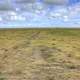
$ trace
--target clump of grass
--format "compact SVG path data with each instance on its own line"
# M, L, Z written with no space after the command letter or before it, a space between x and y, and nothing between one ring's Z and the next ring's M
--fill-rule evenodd
M0 73L0 80L5 80L5 78L1 76L3 75L1 71Z
M0 78L0 80L5 80L5 78Z
M40 50L42 54L43 59L44 58L48 58L52 56L52 53L55 51L51 48L46 46L42 46L40 49Z
M66 63L65 66L67 69L76 69L76 65L75 65L71 63Z
M61 52L61 50L56 48L57 47L52 47L44 46L40 46L39 48L41 53L41 57L45 60L49 62L54 62L56 60L55 55L59 52Z

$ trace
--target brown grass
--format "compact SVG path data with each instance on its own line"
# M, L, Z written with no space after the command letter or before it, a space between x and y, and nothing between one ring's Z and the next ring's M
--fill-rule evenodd
M0 80L80 80L80 29L16 29L12 30L10 29L8 30L0 30Z

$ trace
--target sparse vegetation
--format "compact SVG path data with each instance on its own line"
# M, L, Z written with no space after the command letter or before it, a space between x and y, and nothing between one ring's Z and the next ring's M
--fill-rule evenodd
M80 80L80 29L12 29L14 30L8 29L10 30L0 30L0 76L1 76L0 80L36 80ZM3 79L2 77L3 75Z

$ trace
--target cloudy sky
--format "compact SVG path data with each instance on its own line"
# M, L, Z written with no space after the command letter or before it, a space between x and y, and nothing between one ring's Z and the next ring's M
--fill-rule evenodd
M80 0L0 0L0 28L5 28L9 27L12 28L20 26L19 27L25 26L23 27L37 27L35 26L41 27L46 26L44 27L49 27L53 26L53 27L57 26L64 27L70 26L73 27L78 26L79 28L80 22Z
M53 4L61 5L65 5L74 3L80 1L80 0L0 0L0 10L6 10L13 9L13 5L15 4L24 4L25 6L25 3L34 3L40 1L38 2L43 2L43 3L51 5L51 4L55 5ZM16 5L16 6L17 6L18 5Z
M37 0L0 0L0 10L11 10L12 9L13 11L13 5L15 4L24 4L25 6L25 3L33 3L37 1ZM69 1L67 0L43 0L44 3L49 4L65 4ZM40 1L42 0L39 0ZM17 6L18 5L16 5L16 6Z

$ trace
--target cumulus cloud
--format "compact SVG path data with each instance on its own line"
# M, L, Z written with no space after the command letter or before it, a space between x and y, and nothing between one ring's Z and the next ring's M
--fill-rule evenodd
M15 2L20 3L33 3L37 1L38 0L15 0Z
M0 0L0 10L3 11L9 10L13 10L15 7L19 5L21 8L21 4L22 4L27 7L27 3L33 3L37 1L35 0ZM13 8L14 3L16 6L14 7Z
M44 0L45 3L50 4L56 4L61 5L68 4L69 0Z
M60 5L64 5L69 3L70 2L80 1L80 0L0 0L0 10L4 11L7 10L13 10L14 9L13 4L13 3L17 5L15 7L19 5L19 7L23 7L22 6L26 7L26 10L29 6L28 3L31 3L32 4L38 1L41 1L46 4L50 4L48 5L53 4L54 5L55 4ZM31 7L30 6L30 8L31 8Z
M11 4L10 5L10 0L2 0L4 1L1 0L0 3L0 10L2 11L9 10L13 10L13 8Z

